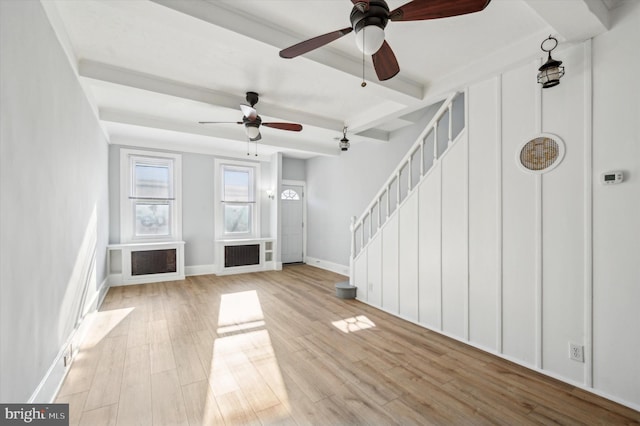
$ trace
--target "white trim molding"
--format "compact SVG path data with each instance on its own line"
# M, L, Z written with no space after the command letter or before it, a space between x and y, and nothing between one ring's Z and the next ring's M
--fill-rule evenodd
M206 275L215 274L216 270L216 264L208 264L206 265L193 265L185 266L185 276L191 276Z
M305 256L305 263L311 266L330 271L342 275L349 276L349 266L336 263L312 257Z

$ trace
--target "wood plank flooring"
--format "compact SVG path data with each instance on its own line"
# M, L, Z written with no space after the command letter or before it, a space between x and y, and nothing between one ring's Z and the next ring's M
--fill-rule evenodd
M409 323L353 300L336 299L334 285L346 277L305 265L287 266L283 271L225 276L195 276L183 281L111 288L84 342L56 399L70 404L70 425L225 425L248 424L335 425L350 424L383 425L390 424L415 425L640 424L640 413Z

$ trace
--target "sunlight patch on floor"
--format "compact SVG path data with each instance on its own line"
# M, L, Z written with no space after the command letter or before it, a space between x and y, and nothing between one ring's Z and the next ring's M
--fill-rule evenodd
M235 333L251 329L265 327L265 321L253 321L242 324L238 324L221 327L217 328L217 334L220 335Z
M263 416L269 414L268 422L277 422L285 419L292 413L285 384L266 324L258 295L255 290L221 295L217 334L221 337L215 338L209 374L210 391L214 398L207 398L207 405L217 401L217 407L225 422L233 424L246 423L258 420L258 412ZM247 412L257 413L255 418L248 418ZM204 414L208 413L215 407L205 407ZM204 418L205 422L216 420Z
M246 324L253 322L260 321L264 319L263 313L257 293L255 290L241 292L222 295L220 305L218 317L218 327L224 327L232 325Z
M341 331L345 333L351 333L366 329L375 327L375 323L363 315L353 317L344 319L337 321L333 321L332 325L337 328Z
M83 347L88 349L98 344L126 319L135 308L131 307L132 308L125 308L109 310L95 312L89 315L90 324L87 330L87 334L81 339ZM129 324L122 324L127 326Z

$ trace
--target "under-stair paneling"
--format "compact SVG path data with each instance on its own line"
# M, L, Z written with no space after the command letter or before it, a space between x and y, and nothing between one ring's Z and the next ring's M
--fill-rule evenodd
M538 87L531 69L536 64L527 64L502 75L502 181L503 253L503 353L530 365L536 365L536 323L537 317L536 302L536 258L537 254L536 183L537 176L522 171L516 164L516 153L524 141L530 139L536 132L536 91ZM470 111L469 115L477 114L479 111Z
M468 316L468 260L467 209L467 146L465 138L452 145L442 160L442 214L441 218L442 228L442 326L444 332L465 339L468 332L467 326Z
M368 277L367 302L379 308L382 304L382 232L378 232L371 241L367 249L368 259L367 275Z
M360 253L360 255L355 259L354 268L354 276L355 276L353 284L357 287L357 291L356 295L358 299L364 301L368 301L368 278L367 274L368 270L368 253L366 249Z
M496 77L469 87L467 100L470 112L468 130L469 134L469 315L470 340L476 344L494 350L498 350L499 326L499 314L501 295L500 247L501 241L500 205L501 171L500 157L501 141L499 125L500 103L499 95L500 79Z
M418 192L414 191L405 201L402 205L399 211L399 312L402 317L417 322L418 318L418 225Z
M419 241L419 322L431 328L438 329L442 328L441 317L442 310L441 265L441 203L440 199L441 189L441 163L436 163L430 171L428 176L421 184L418 190L419 194L418 229Z
M383 243L382 248L382 307L387 311L395 314L399 313L398 285L399 273L399 261L398 257L399 249L399 216L397 211L392 214L382 232Z
M542 176L542 266L542 281L543 285L542 298L543 339L542 344L542 365L544 369L579 382L583 381L585 364L568 358L568 342L584 345L584 234L584 196L585 192L584 171L585 144L591 143L585 140L584 89L588 73L571 73L562 79L562 84L551 90L543 90L542 95L542 121L543 131L558 135L565 141L566 151L562 164ZM583 45L563 51L563 62L567 69L579 70L584 68Z

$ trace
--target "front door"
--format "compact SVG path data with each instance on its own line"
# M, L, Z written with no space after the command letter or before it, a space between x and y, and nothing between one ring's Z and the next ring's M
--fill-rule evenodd
M303 187L299 185L283 185L280 196L281 200L282 224L282 252L281 254L283 263L294 263L303 261L303 201Z

